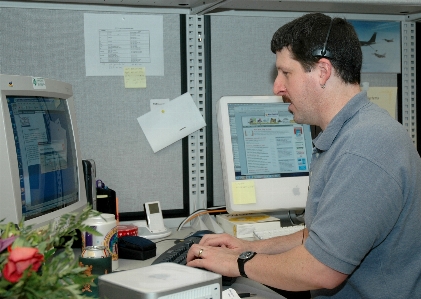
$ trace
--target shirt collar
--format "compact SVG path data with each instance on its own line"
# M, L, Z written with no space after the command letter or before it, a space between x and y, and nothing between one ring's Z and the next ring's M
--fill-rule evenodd
M327 151L331 146L336 137L345 123L350 119L363 107L369 103L367 96L366 91L362 91L354 96L334 117L330 122L325 130L320 133L313 141L316 149L319 152Z

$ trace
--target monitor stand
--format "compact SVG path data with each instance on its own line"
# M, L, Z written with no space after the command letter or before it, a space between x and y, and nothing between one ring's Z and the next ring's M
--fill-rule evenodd
M157 232L151 232L147 226L146 221L137 221L132 223L134 224L132 225L138 226L138 236L148 239L156 239L163 238L169 236L172 232L170 229L166 228L164 230Z

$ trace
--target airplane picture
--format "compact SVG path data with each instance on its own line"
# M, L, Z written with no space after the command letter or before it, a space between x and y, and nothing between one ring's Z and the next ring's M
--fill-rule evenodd
M356 20L350 20L357 33L361 49L363 55L362 72L373 73L399 73L401 68L401 47L400 49L401 25L399 21L378 21Z
M377 32L375 32L370 39L371 40L365 41L360 41L360 45L363 46L372 46L370 45L377 43L375 42L376 38Z

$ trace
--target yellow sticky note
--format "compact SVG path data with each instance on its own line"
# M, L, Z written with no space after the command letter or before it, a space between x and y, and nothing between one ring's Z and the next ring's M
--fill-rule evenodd
M396 119L397 92L397 87L369 87L367 94L368 98L379 106L387 110L392 117Z
M239 181L237 182L232 182L232 188L233 198L234 204L249 204L256 203L256 198L254 181Z
M143 67L124 67L124 80L125 88L146 88L146 83L145 68Z

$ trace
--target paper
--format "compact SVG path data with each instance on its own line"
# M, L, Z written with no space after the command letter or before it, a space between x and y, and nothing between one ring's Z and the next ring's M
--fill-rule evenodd
M222 299L240 299L240 298L235 290L231 288L229 288L227 289L222 292Z
M254 181L250 180L250 181L245 180L245 181L232 182L232 188L233 198L234 204L249 204L256 203L256 198Z
M151 99L150 102L150 110L153 110L160 109L162 105L166 104L171 100L167 99Z
M104 14L84 13L85 58L86 76L122 76L124 67L146 67L149 76L164 76L163 24L163 15L141 15L119 14Z
M137 119L152 149L155 153L173 143L206 126L205 122L193 99L189 93L186 93L159 107L159 109L155 109L141 116Z
M369 87L367 94L369 100L381 107L387 110L392 117L396 119L396 114L397 92L397 87Z
M146 88L146 83L145 68L143 67L125 67L124 70L124 80L125 88Z

